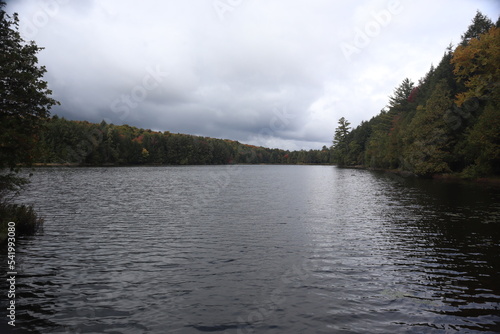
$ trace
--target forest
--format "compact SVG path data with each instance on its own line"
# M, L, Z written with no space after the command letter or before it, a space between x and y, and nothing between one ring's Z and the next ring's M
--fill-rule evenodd
M291 152L279 149L273 149L244 144L234 140L220 139L183 134L175 134L167 131L161 132L138 128L127 125L115 125L104 122L97 124L84 121L71 121L54 116L46 121L42 129L36 152L36 161L45 164L112 165L134 165L143 164L166 165L202 165L248 163L252 164L261 163L295 164L300 163L330 163L330 149L324 146L322 150L296 151Z
M500 175L500 19L496 24L478 11L470 26L463 36L461 42L455 49L450 45L437 67L431 66L429 72L415 84L409 79L405 79L390 98L388 105L376 116L353 129L345 118L341 118L335 132L332 150L332 161L342 166L355 166L406 171L423 177L439 174L455 174L465 178Z

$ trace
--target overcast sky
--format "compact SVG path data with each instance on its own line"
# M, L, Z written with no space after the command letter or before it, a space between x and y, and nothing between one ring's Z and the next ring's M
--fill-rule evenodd
M7 2L7 13L19 12L22 36L46 48L39 55L39 64L47 66L46 78L55 98L61 102L61 106L54 107L51 113L71 119L131 125L156 130L232 139L245 143L287 149L318 149L325 145L329 146L339 118L344 116L355 126L379 113L396 87L407 77L416 82L427 73L432 63L437 66L450 42L457 45L478 9L495 22L500 14L500 0L395 1L279 0L173 0L166 1L137 0L16 0Z

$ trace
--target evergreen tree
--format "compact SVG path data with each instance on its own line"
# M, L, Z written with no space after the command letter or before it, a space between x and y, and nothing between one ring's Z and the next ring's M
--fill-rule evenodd
M336 128L334 137L333 141L334 159L339 165L343 165L347 164L347 156L349 148L347 140L347 137L351 128L349 127L350 123L343 117L341 117L338 122L339 126Z
M450 134L450 130L445 121L445 112L450 109L453 103L451 96L451 92L444 78L436 87L431 97L427 102L426 107L419 107L416 114L409 127L405 145L406 148L404 153L405 169L409 170L416 174L425 176L437 173L447 172L451 171L448 162L451 157L451 151L452 143Z
M474 162L464 170L464 176L469 177L474 177L483 176L491 174L500 174L500 102L496 101L491 101L485 108L478 121L468 134L467 139L468 151Z
M466 32L461 36L462 40L461 45L465 46L469 43L471 39L478 39L481 34L487 33L490 28L494 26L493 22L479 11L478 10Z
M414 84L409 78L405 78L398 88L395 89L393 96L389 97L389 108L392 108L407 104L408 103L408 99L414 88Z

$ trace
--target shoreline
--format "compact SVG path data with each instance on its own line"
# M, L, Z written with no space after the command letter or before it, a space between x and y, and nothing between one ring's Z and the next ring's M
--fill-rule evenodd
M425 179L441 181L464 182L469 182L479 184L485 184L497 186L500 186L500 176L489 176L474 178L467 178L463 177L460 173L451 173L433 174L427 177L418 175L411 172L397 169L392 169L376 168L368 167L360 165L352 166L340 167L341 168L346 168L363 169L365 170L383 172L398 175L407 178Z
M486 184L500 186L500 176L490 176L475 178L464 178L458 173L452 173L434 174L427 177L417 175L411 172L397 169L390 169L367 167L362 165L346 166L340 166L333 164L324 163L320 164L315 164L311 163L307 164L303 163L290 164L284 163L261 163L253 164L249 163L233 164L203 165L180 165L158 164L137 164L133 165L121 164L105 164L97 165L73 163L33 163L31 167L83 167L81 168L90 167L140 167L175 166L216 166L239 165L270 165L283 166L287 165L308 166L314 166L318 165L323 166L336 166L340 168L353 169L359 169L371 171L390 173L406 178L429 179L443 181L453 181L470 182L482 184ZM29 167L23 166L26 168L31 168Z
M325 163L262 163L238 163L216 164L188 164L184 165L178 164L163 164L159 163L137 164L114 164L110 163L106 164L90 164L68 163L34 163L30 166L19 166L23 168L44 167L109 167L147 167L170 166L226 166L233 165L231 166L244 165L252 165L259 166L257 165L284 166L336 166L335 164Z

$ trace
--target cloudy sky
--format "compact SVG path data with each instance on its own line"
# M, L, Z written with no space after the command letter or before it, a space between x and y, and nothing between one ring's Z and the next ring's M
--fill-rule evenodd
M429 70L431 64L438 64L449 44L457 44L478 9L495 22L500 14L500 2L496 0L459 0L427 1L389 0L351 1L329 0L179 0L158 1L107 0L9 0L6 11L19 13L22 37L46 48L39 55L39 64L47 66L46 80L61 105L53 108L52 113L71 119L126 124L149 129L232 139L251 144L288 149L317 149L330 144L337 121L343 115L355 126L379 113L396 87L407 77L416 82Z

